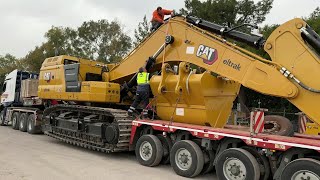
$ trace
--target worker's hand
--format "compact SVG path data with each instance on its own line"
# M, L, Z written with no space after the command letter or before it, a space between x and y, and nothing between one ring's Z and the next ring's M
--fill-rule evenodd
M171 12L171 17L172 17L176 14L174 10Z

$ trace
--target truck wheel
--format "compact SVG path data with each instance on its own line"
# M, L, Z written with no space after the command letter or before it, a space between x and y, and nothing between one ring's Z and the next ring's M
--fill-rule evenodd
M205 163L202 171L201 174L206 174L211 172L214 168L214 166L215 154L213 150L204 150L204 152L203 152L208 159L209 159L207 163Z
M26 132L27 130L27 122L28 114L27 113L23 113L20 115L19 126L19 130L23 132Z
M142 135L137 142L135 150L136 157L139 163L145 166L147 166L151 167L159 165L160 161L162 160L163 152L163 148L160 140L154 135Z
M225 150L217 157L216 170L217 176L219 180L243 180L247 179L254 180L259 180L260 176L260 170L259 165L257 161L253 155L252 155L247 151L243 149L237 148L232 148L230 149Z
M290 120L282 116L274 115L268 115L263 119L265 119L264 132L270 134L275 135L286 136L290 136L290 137L294 135L294 130L293 125Z
M254 147L246 146L242 147L241 148L246 150L252 154L256 159L259 165L260 169L260 180L269 180L270 174L270 167L268 159L264 156L260 154L259 153Z
M27 132L30 134L36 134L41 132L41 129L39 127L35 126L35 116L34 114L30 114L28 117L27 122Z
M13 129L18 130L19 128L19 123L20 113L18 112L14 112L12 116L12 127Z
M177 174L181 176L188 177L194 177L198 175L202 171L204 164L204 157L202 152L200 148L195 142L188 140L181 140L183 141L179 141L174 144L170 153L170 161L171 165L176 173Z
M193 139L192 141L196 143L202 150L204 157L204 164L201 174L206 174L210 172L214 169L214 164L215 154L213 150L206 150L205 148L201 148L201 139Z
M304 179L311 180L319 180L320 178L320 170L319 172L320 166L320 161L314 159L308 158L302 158L293 161L286 165L283 171L281 176L281 180L300 180Z
M3 116L4 115L4 111L2 110L0 113L0 126L4 126L5 124L5 120Z
M160 134L158 135L157 136L161 142L163 149L163 155L162 159L161 164L169 164L170 162L170 152L172 148L173 144L171 140L168 136L164 136Z

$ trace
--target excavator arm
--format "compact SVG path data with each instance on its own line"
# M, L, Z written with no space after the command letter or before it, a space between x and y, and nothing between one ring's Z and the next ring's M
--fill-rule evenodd
M319 72L320 67L317 52L317 44L319 40L316 35L310 36L303 31L310 31L310 27L301 19L294 19L282 25L273 32L267 41L265 41L259 37L246 34L231 30L224 36L258 47L264 45L264 49L271 56L272 62L264 59L228 41L223 37L216 34L219 27L212 23L191 17L174 17L150 36L143 42L120 63L110 70L109 75L109 81L114 82L122 82L131 78L136 72L138 68L144 64L148 58L155 59L155 65L153 70L160 70L161 64L179 62L188 62L205 69L227 79L231 80L256 91L268 95L286 98L306 114L315 122L320 123L320 113L316 112L320 101L320 94L315 90L320 88ZM169 43L164 40L169 38L175 40ZM303 34L309 38L304 38Z

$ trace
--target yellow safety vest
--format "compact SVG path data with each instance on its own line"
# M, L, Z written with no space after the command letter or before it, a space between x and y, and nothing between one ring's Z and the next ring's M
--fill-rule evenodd
M137 78L137 83L138 85L149 84L149 73L145 72L140 72L142 73L138 73Z

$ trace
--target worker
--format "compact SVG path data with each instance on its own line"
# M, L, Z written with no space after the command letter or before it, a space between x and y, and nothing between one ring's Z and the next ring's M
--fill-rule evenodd
M139 71L137 75L137 86L136 97L133 103L130 107L128 111L128 115L132 116L137 112L136 109L141 102L143 106L142 118L144 119L148 119L148 111L146 108L149 103L149 93L150 89L149 80L150 79L149 74L146 69L145 67L141 67L140 69L139 67Z
M164 24L164 16L167 15L171 15L169 14L173 15L174 13L174 11L172 10L166 10L161 8L163 7L159 7L153 12L153 16L151 21L152 25L152 26L151 30L153 31L157 29L163 24Z

